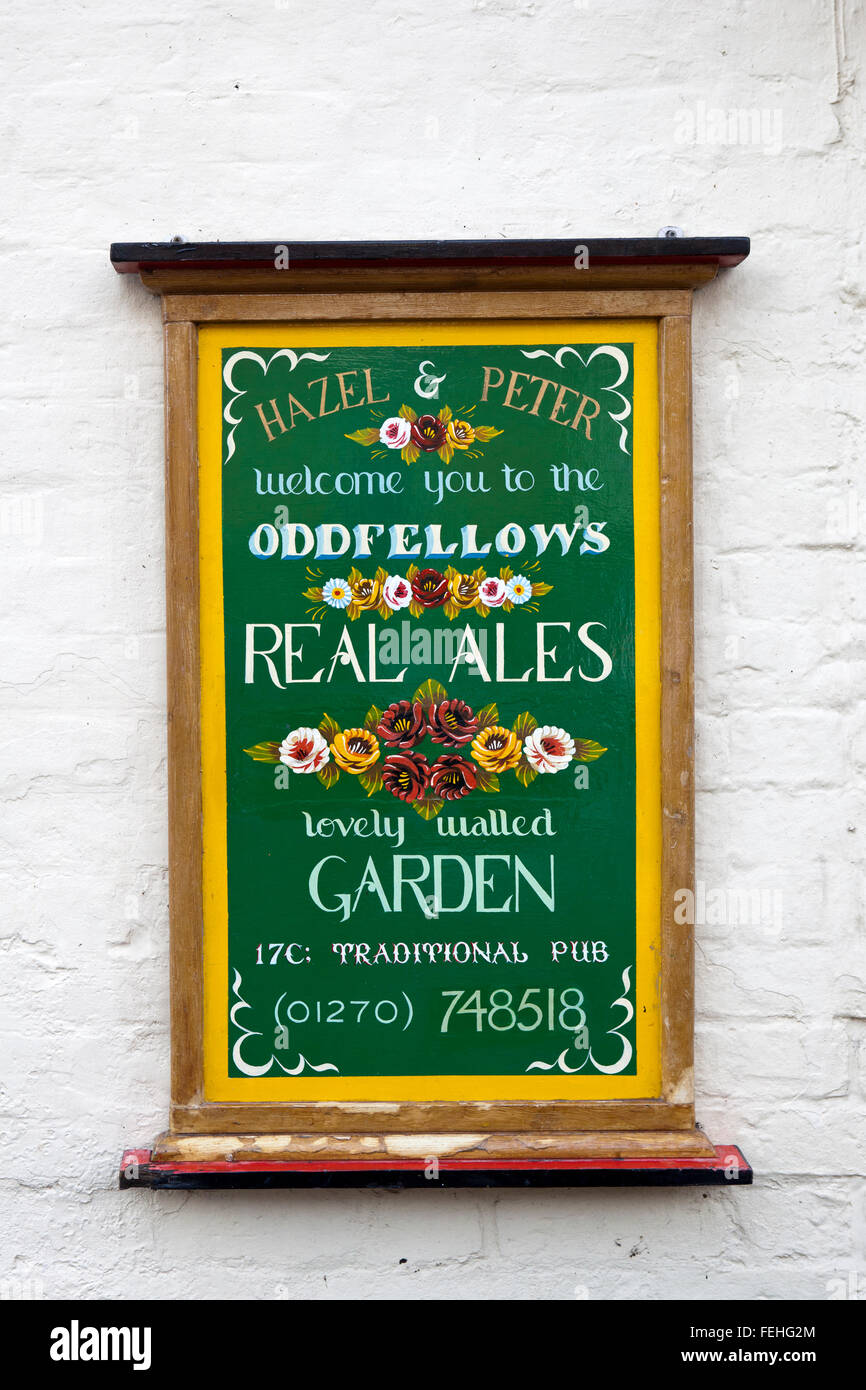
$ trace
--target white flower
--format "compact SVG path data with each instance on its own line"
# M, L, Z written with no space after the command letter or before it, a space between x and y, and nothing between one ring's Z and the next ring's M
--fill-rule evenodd
M280 746L279 753L279 761L297 773L315 773L327 764L330 758L329 745L319 730L306 727L302 727L292 730Z
M483 580L479 587L479 594L482 603L489 608L495 608L501 606L506 600L506 585L501 578L491 576Z
M387 418L380 427L379 436L380 442L390 449L402 449L410 442L411 432L411 422L400 416Z
M556 772L565 768L574 756L574 739L561 728L550 726L543 726L537 728L524 739L523 752L532 766L540 773Z
M530 580L521 574L513 576L506 584L506 595L509 601L516 605L520 605L528 601L532 594L532 584Z
M384 581L382 593L385 602L392 611L408 607L412 600L412 591L408 580L398 575L391 575Z
M351 591L347 580L340 578L331 578L323 585L322 596L325 602L334 608L343 609L347 607L351 600Z

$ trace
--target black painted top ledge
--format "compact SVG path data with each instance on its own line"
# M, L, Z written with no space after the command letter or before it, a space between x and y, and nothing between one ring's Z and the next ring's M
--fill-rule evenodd
M343 241L317 242L284 240L245 242L121 242L110 245L111 262L118 273L135 273L167 269L274 269L276 255L287 252L292 269L317 268L440 266L573 266L576 254L584 248L588 266L708 264L720 267L736 266L750 254L749 237L707 237L577 238L560 239L445 241Z

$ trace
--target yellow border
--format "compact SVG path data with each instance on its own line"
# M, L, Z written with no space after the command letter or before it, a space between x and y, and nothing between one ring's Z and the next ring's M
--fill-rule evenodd
M660 585L657 325L654 320L550 320L531 322L498 321L289 325L221 324L202 326L199 332L199 502L204 934L204 1069L207 1102L398 1101L586 1100L656 1098L661 1094L661 1042L659 993L661 836L660 779ZM228 974L224 645L221 536L222 409L221 354L222 347L389 345L602 343L632 341L635 365L634 432L636 775L637 1054L639 1065L637 1076L447 1076L344 1078L298 1077L229 1078L223 1061L228 1052Z

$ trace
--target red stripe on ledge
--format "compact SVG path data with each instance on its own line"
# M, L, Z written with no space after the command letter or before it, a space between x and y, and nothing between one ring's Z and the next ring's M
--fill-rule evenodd
M744 1170L749 1167L741 1151L735 1145L716 1145L714 1157L694 1158L684 1157L525 1159L475 1159L443 1158L438 1161L439 1171L532 1171L625 1169L640 1171L692 1170L711 1171L734 1165ZM153 1173L170 1173L311 1172L424 1171L431 1159L392 1159L384 1155L369 1159L315 1161L311 1160L282 1161L250 1160L201 1162L151 1163L149 1150L125 1150L120 1169L147 1165Z

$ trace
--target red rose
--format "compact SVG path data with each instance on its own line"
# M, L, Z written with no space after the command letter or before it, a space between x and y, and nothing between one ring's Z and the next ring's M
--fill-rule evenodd
M461 700L451 699L430 707L427 716L427 728L434 742L455 748L471 741L478 730L478 722L472 709Z
M439 449L446 440L447 430L446 424L435 416L429 414L420 416L412 425L411 434L411 441L420 451L433 451Z
M426 735L425 716L420 702L410 703L407 699L391 704L384 712L377 727L377 735L390 748L405 750L410 749Z
M474 764L456 754L444 754L438 758L432 769L431 776L431 791L437 797L447 800L458 799L466 795L475 788L477 780L477 770Z
M383 784L394 796L407 802L412 802L422 796L430 780L430 768L426 758L422 753L391 753L385 760L382 771Z
M411 582L413 599L423 607L430 608L442 605L446 600L448 592L448 585L445 576L433 569L424 569L415 574Z

